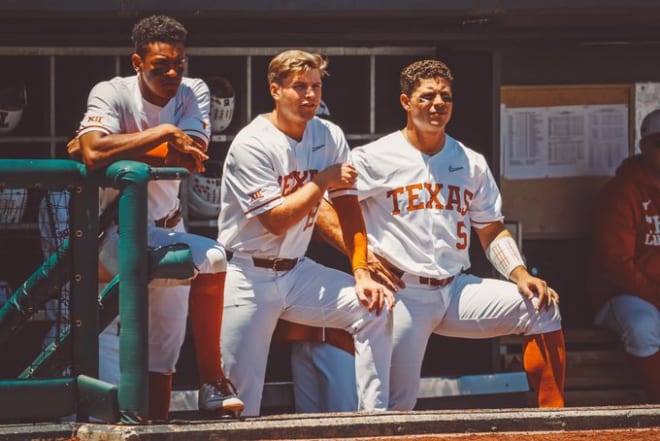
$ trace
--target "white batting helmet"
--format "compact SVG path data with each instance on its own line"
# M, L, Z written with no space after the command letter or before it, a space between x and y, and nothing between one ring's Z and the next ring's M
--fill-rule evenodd
M27 199L27 189L23 188L17 188L15 189L0 189L0 223L18 223L22 218L25 211Z
M202 174L198 173L194 173L189 176L187 180L187 203L190 216L199 219L209 219L216 218L220 211L221 162L210 160L206 162L206 171Z
M15 83L0 88L0 134L8 134L12 132L19 123L22 117L24 108L27 102L26 87L21 83Z
M232 84L225 77L210 77L207 81L211 94L210 117L212 133L217 134L222 132L229 126L232 121L235 103L235 93Z

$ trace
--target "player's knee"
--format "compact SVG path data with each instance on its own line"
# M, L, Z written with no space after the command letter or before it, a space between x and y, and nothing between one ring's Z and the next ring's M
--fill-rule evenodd
M622 338L625 351L630 354L637 357L647 357L657 352L659 348L658 322L654 317L649 314L640 314L635 317L635 323L629 323L626 332L623 333Z
M149 362L148 371L153 372L167 374L173 373L175 369L176 363L179 357L179 347L174 348L161 345L157 345L149 344Z
M533 335L551 332L561 329L561 323L562 317L558 305L554 304L548 308L542 307L538 312L534 313L531 319L529 328L525 334L528 335Z
M227 258L226 253L223 247L218 244L205 250L203 258L200 262L194 262L201 273L215 273L226 272L227 268Z

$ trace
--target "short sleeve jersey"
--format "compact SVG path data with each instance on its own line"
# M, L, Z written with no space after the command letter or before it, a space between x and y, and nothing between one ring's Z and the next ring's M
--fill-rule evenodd
M270 122L264 115L260 115L238 133L228 151L223 170L221 189L221 208L218 220L219 235L218 240L225 248L262 257L300 258L304 255L310 240L318 209L318 205L309 214L279 237L272 234L261 223L257 216L282 204L284 197L296 191L311 180L316 173L334 164L348 162L349 148L342 130L331 122L316 117L308 122L302 138L299 142L287 136ZM328 192L331 198L347 194L356 194L355 188Z
M426 277L442 278L455 275L470 267L469 252L471 226L479 228L490 222L502 220L500 193L484 157L447 135L444 147L439 153L430 156L423 153L409 143L401 132L397 131L351 152L352 161L358 171L358 191L367 229L370 248L405 272Z
M157 106L145 100L140 93L137 75L130 77L116 77L108 81L100 82L92 88L88 98L87 109L78 131L78 135L93 131L100 131L109 134L136 133L163 123L170 123L180 128L187 134L201 139L208 144L210 137L210 125L209 118L210 96L208 87L201 79L183 78L176 96L169 101L165 107ZM178 197L180 180L161 180L148 182L148 216L150 220L160 219L177 209L179 204ZM101 193L101 204L104 208L108 198L113 198L114 188Z

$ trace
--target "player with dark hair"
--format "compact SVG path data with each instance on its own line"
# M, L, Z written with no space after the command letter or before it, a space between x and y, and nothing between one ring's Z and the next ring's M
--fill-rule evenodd
M593 247L589 270L588 285L595 313L595 325L613 330L621 339L630 361L638 372L651 401L660 404L660 185L660 108L645 116L641 125L640 153L624 160L617 169L616 174L600 191L594 206L593 233Z
M484 157L450 136L445 132L453 111L452 73L445 63L435 60L421 60L406 66L400 76L400 103L406 114L406 127L351 151L351 161L358 173L357 188L367 228L370 249L380 260L369 262L373 272L393 284L401 282L393 315L394 348L392 358L389 409L412 410L416 403L423 358L428 340L432 333L451 337L486 338L510 334L524 334L524 367L541 407L559 407L564 405L565 350L557 294L545 281L530 275L514 240L503 224L500 193ZM469 251L471 227L475 230L488 259L508 281L481 278L465 273L470 267ZM344 245L329 203L321 211L317 224L320 234L341 250Z
M83 162L91 169L99 168L121 159L142 161L155 166L186 166L191 172L203 171L210 134L209 111L209 89L202 80L184 77L186 29L171 17L157 15L142 19L134 26L132 38L136 48L130 59L137 75L129 77L118 77L98 83L89 94L87 109L77 134ZM199 405L200 410L240 412L244 406L221 369L220 338L226 258L225 250L215 241L202 236L186 233L181 218L180 203L178 197L180 180L159 180L148 183L148 213L147 238L150 248L176 243L184 243L190 247L197 273L190 283L190 289L170 285L174 282L154 280L149 286L149 416L153 419L164 419L168 417L172 376L184 336L188 302L196 349L200 380ZM100 248L99 260L105 272L114 275L118 270L118 226L113 224L105 232ZM105 209L118 193L113 189L104 189L101 195L101 210ZM106 338L118 335L119 326L115 324L104 331Z

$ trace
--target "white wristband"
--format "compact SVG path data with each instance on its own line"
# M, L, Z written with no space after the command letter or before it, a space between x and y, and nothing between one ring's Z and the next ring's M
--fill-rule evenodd
M486 255L488 259L498 272L504 276L508 280L511 273L516 267L521 266L526 267L515 240L511 237L505 236L493 240L486 250Z

